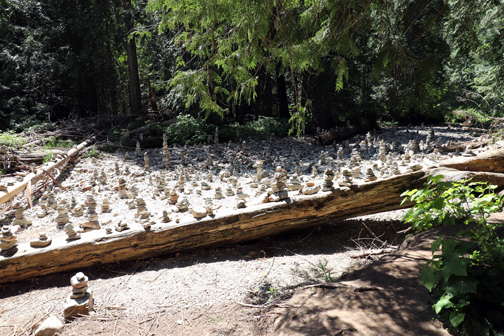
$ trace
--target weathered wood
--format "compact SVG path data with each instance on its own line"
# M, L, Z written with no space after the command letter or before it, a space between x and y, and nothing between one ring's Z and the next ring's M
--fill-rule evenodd
M444 177L443 181L459 181L466 180L472 178L472 182L487 182L490 184L498 186L498 188L504 187L504 174L500 173L484 172L462 171L451 168L440 167L435 169L431 170L429 174L434 176L439 175L443 175Z
M32 173L28 174L22 181L8 188L6 192L0 192L0 204L7 202L23 191L30 182L33 186L37 182L46 177L44 172L51 173L55 169L59 168L65 165L69 160L74 158L82 149L88 145L88 141L84 141L84 142L78 145L77 147L70 149L64 157L55 162L51 162L39 168L40 172L36 174Z
M504 149L496 149L494 150L489 150L485 152L481 153L474 157L459 157L446 160L440 162L440 167L444 167L467 171L493 172L498 173L504 173Z
M24 153L18 154L19 161L23 162L24 163L38 163L36 164L42 163L44 159L49 153L48 151L36 151L38 152ZM65 153L65 151L59 150L53 150L49 151L54 155L57 155Z
M191 250L241 242L300 228L361 215L404 208L411 204L401 204L401 193L408 189L421 187L426 174L423 170L409 174L393 177L389 179L367 183L350 188L308 196L292 196L286 201L256 205L230 213L218 212L212 217L206 217L200 220L182 221L178 223L154 224L149 232L133 228L129 230L106 235L102 229L82 234L82 239L67 243L62 236L54 238L51 245L42 249L33 249L25 242L10 250L0 253L0 283L14 281L58 272L71 271L99 264L138 259Z

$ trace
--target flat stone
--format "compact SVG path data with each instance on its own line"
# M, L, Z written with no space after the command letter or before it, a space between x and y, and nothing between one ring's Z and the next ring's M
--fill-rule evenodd
M52 315L42 322L42 323L37 329L33 335L36 336L52 336L60 332L63 327L63 323L56 317Z
M196 207L190 210L190 211L192 215L196 218L202 218L206 216L207 214L207 210L205 208L201 207Z
M41 240L31 241L30 244L31 247L45 247L51 244L52 240L53 239L47 239L45 240Z
M81 272L79 272L72 277L70 281L72 287L75 288L82 288L87 286L88 281L88 277L86 276Z
M73 299L69 298L65 304L65 307L63 313L65 320L70 320L83 315L89 315L89 313L93 308L93 296L91 292L86 292L85 296L80 298Z

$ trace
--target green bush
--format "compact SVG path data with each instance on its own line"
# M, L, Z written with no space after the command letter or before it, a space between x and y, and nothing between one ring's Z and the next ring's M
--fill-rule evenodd
M457 234L456 240L439 237L431 246L433 257L428 261L421 274L422 282L431 292L436 301L433 307L440 316L449 321L451 325L470 335L504 335L504 240L499 234L502 224L489 223L487 219L490 214L503 209L503 196L499 196L494 193L496 187L470 181L454 182L441 182L442 176L429 177L426 187L422 190L409 190L402 194L417 204L405 214L404 219L420 232L434 226L463 223L467 226Z
M165 132L167 136L167 139L170 144L184 145L188 140L190 144L194 144L206 142L209 134L213 137L215 130L215 125L207 124L204 119L197 119L189 115L180 115L176 123L172 124L165 128Z
M245 126L257 132L262 133L268 134L273 134L277 137L283 137L288 136L291 126L288 119L284 119L269 117L259 116L258 120L251 121L246 123Z
M23 145L27 143L27 140L24 138L15 134L15 132L11 130L12 131L4 132L0 133L0 144L2 144L6 146L10 149L17 149L21 147Z

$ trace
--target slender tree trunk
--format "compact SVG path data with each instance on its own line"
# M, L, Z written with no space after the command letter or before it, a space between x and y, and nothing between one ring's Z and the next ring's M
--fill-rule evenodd
M128 61L129 78L130 98L130 106L132 114L140 114L142 110L141 96L139 75L138 68L138 62L137 58L136 45L134 37L130 39L128 35L133 28L133 21L131 13L131 0L122 0L123 4L123 8L125 12L125 23L127 34L126 48Z
M263 111L264 116L268 117L272 117L273 115L273 105L274 97L272 93L272 82L270 74L266 71L264 76L265 80L265 99L263 100L265 105Z
M280 64L278 63L276 68L277 82L278 101L279 103L279 117L282 118L289 118L290 116L289 112L287 95L286 88L286 84L284 75L279 75L280 69Z

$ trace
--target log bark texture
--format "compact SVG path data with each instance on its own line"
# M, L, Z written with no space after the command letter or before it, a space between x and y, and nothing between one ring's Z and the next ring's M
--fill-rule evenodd
M459 157L445 160L440 163L440 167L452 168L460 170L469 171L491 172L498 173L504 173L504 149L494 149L496 150L491 150L481 153L474 157Z
M330 193L323 193L311 196L292 196L284 202L262 204L239 210L232 213L217 212L215 216L175 224L170 223L153 225L150 232L138 228L106 235L102 229L82 234L82 239L67 243L63 237L55 238L50 246L40 249L31 248L28 243L21 243L17 247L0 253L0 283L20 280L59 272L72 271L100 264L138 259L185 251L241 242L300 228L361 215L404 208L411 204L401 204L402 198L400 194L409 189L422 187L426 172L421 171L408 174L347 188Z
M31 173L26 176L23 181L16 184L8 188L6 193L4 192L0 192L0 205L7 202L23 191L29 183L33 185L40 180L46 178L46 173L50 173L55 169L63 167L67 162L75 157L82 149L88 145L88 141L84 141L76 147L69 150L64 157L59 160L55 162L51 162L39 168L39 172L37 174Z

